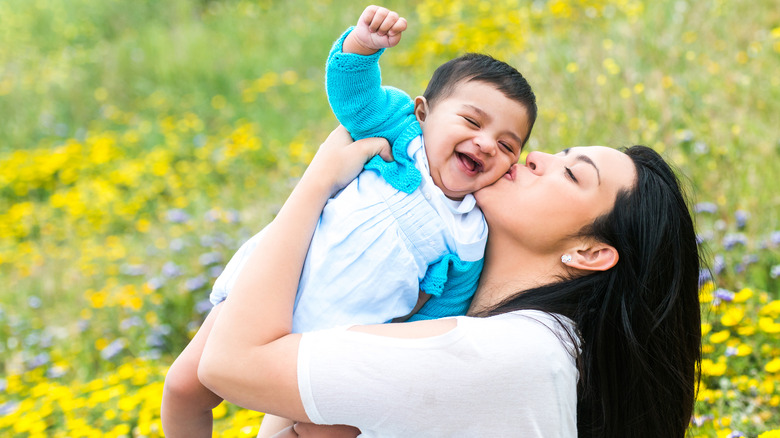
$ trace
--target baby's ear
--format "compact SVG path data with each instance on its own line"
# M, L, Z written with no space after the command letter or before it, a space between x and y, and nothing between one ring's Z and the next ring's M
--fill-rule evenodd
M414 113L419 123L423 123L425 121L426 117L429 112L429 106L427 101L425 97L421 96L417 96L414 101Z

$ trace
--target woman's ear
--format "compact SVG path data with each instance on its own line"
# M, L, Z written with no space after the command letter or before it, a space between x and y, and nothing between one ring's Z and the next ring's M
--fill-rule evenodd
M571 256L571 260L565 263L568 267L588 271L605 271L613 267L618 261L619 255L616 249L610 245L602 243L595 243L597 244L585 245L578 248L573 248L569 255Z
M417 96L414 101L414 113L419 123L423 123L425 121L426 117L429 112L429 108L428 103L426 98L422 96Z

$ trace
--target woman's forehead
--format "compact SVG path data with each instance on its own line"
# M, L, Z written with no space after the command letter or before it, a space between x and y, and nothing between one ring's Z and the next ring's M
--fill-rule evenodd
M612 186L617 189L626 188L631 187L636 179L636 169L630 157L621 151L607 146L577 146L565 149L559 153L562 155L574 157L592 164L597 170L602 180L608 187Z

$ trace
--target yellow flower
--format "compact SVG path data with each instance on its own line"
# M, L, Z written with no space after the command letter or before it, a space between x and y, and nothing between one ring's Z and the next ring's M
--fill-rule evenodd
M773 300L762 307L759 312L760 315L776 316L780 315L780 300Z
M727 364L723 361L719 361L717 364L710 359L703 359L701 365L701 372L703 375L714 376L722 376L725 372L727 368Z
M766 333L772 334L776 333L780 333L780 324L776 323L772 318L766 317L760 317L759 320L759 328Z
M767 363L764 368L767 372L772 373L777 373L780 369L780 358L774 358L774 359Z
M753 296L753 290L749 288L743 288L734 295L733 302L737 303L741 303L747 301L749 298Z
M713 300L713 291L715 290L715 286L713 282L709 281L701 286L699 293L699 298L701 303L711 303Z
M753 350L752 347L746 344L740 344L737 348L736 356L743 357L748 355L752 353Z
M730 332L727 330L723 330L718 332L714 333L710 336L710 341L715 344L718 344L723 342L727 340L730 336Z
M742 307L730 307L721 318L721 322L724 326L729 327L733 326L739 323L742 319L744 317L745 311Z
M749 336L755 333L756 328L751 325L740 327L737 329L737 333L742 336Z
M760 434L757 438L780 438L780 429L777 429L769 431Z

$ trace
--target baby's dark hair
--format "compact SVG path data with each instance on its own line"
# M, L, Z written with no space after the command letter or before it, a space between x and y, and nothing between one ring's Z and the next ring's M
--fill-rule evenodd
M537 116L536 98L531 87L521 73L511 66L488 55L473 53L468 53L443 64L436 69L423 95L431 106L435 105L438 100L448 97L459 83L469 81L480 81L493 86L500 91L508 98L521 104L526 108L528 117L528 134L523 141L523 146L528 139Z

